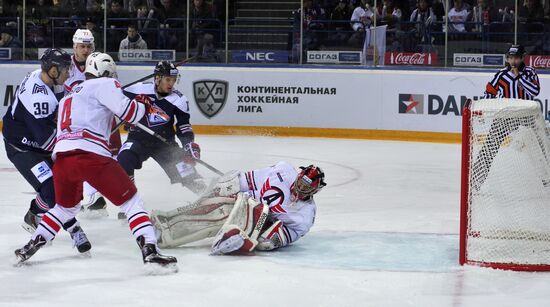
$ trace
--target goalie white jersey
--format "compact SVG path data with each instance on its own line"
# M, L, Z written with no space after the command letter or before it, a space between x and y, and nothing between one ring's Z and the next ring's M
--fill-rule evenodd
M137 101L128 99L122 92L120 83L116 79L104 77L100 78L87 80L73 88L71 92L60 101L57 125L57 142L54 149L54 157L57 152L64 152L78 149L110 157L112 156L109 145L113 119L114 114L129 123L135 124L142 118L145 112L145 106Z
M298 200L291 194L291 187L298 175L297 171L289 164L285 162L280 162L275 165L270 167L244 172L240 174L240 187L242 192L247 192L258 201L269 206L270 211L269 216L272 221L280 220L283 224L282 228L288 243L294 242L308 232L314 223L316 211L316 205L312 198L307 201Z

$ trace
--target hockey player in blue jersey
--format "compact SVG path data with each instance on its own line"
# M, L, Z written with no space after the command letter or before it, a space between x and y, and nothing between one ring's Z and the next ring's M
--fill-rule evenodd
M19 86L14 103L8 107L7 111L3 118L3 126L2 130L7 156L21 174L34 189L37 193L35 198L31 202L30 207L24 218L23 227L31 233L35 230L43 214L56 205L54 191L51 154L56 140L56 120L58 104L57 94L63 93L63 84L69 76L69 69L71 62L70 55L59 49L47 49L41 58L41 68L28 74ZM79 252L86 252L92 247L76 219L71 219L62 227L69 232Z
M125 89L125 93L131 100L138 95L147 95L152 101L152 111L139 122L148 127L169 141L170 145L163 142L138 128L131 127L126 141L122 146L117 159L130 177L134 178L134 171L141 168L144 161L151 157L160 165L168 176L172 184L180 183L196 194L201 193L206 187L205 183L196 172L194 160L200 157L200 146L194 142L194 135L190 121L189 106L187 98L174 88L179 78L179 72L175 65L167 61L162 61L157 64L154 71L154 81L138 83ZM176 135L184 148L177 146Z

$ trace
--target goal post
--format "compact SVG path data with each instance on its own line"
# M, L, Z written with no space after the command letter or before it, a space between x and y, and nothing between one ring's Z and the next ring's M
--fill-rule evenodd
M461 190L459 261L461 265L468 264L501 269L529 271L550 271L550 144L540 106L537 102L514 99L483 99L468 102L463 109L462 134Z

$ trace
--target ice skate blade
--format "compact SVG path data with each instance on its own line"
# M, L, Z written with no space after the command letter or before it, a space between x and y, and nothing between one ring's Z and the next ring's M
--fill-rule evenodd
M168 275L177 273L179 271L178 267L176 263L169 264L164 266L156 263L145 263L144 266L145 271L147 275L154 276Z

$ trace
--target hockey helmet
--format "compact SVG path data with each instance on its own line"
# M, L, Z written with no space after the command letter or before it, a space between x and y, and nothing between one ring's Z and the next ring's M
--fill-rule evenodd
M292 194L297 198L301 200L308 200L315 194L323 188L326 184L324 180L324 173L318 166L310 165L306 167L300 167L301 170L291 188Z
M89 55L86 61L85 72L97 77L109 77L116 78L117 76L116 69L116 65L114 61L111 56L105 53L95 52Z
M40 58L41 62L41 70L47 72L53 67L57 67L59 69L65 68L69 68L71 64L71 57L68 53L61 49L55 48L46 49L44 53Z

